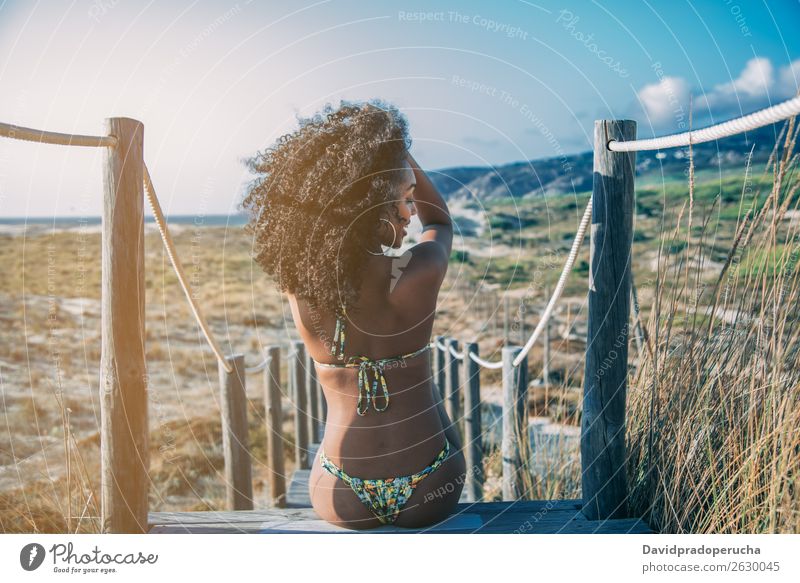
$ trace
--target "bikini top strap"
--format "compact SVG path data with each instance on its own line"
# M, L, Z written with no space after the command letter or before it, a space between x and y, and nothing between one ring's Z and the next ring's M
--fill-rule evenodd
M333 341L330 352L337 360L344 360L345 326L346 311L343 304L340 311L337 310L336 319L336 323ZM336 353L338 343L339 354Z

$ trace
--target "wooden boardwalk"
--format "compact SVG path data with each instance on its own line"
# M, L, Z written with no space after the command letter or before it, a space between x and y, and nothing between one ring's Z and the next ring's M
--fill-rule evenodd
M581 512L582 500L551 500L484 502L477 503L467 502L463 494L454 514L438 524L418 529L405 528L388 525L366 530L350 530L322 521L311 507L308 492L309 469L295 471L287 493L287 507L245 511L167 512L149 512L148 519L151 534L173 534L177 533L284 534L296 533L313 534L330 533L353 534L377 534L384 533L403 534L426 533L465 534L648 534L653 533L646 523L639 518L593 521L587 520Z

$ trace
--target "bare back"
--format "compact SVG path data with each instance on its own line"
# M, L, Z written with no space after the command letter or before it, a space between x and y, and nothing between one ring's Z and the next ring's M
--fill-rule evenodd
M364 416L357 415L357 368L328 368L316 366L316 371L328 406L324 442L326 454L341 461L356 474L368 477L412 473L429 462L442 446L442 425L433 392L430 351L389 365L384 369L390 400L385 412L369 408ZM393 357L415 351L431 341L438 287L426 289L411 285L410 277L405 282L398 266L405 260L401 257L373 257L367 269L357 309L349 308L345 324L346 334L345 358L361 354L372 359ZM288 294L295 324L308 352L317 362L337 363L330 351L335 323L334 314L315 313L308 303ZM379 395L379 406L383 407L383 398Z

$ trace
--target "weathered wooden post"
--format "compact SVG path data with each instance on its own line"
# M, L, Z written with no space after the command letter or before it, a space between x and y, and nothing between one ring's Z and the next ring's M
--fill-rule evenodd
M225 357L232 370L229 374L222 365L218 363L219 377L221 392L220 398L221 406L223 448L225 466L226 495L228 508L232 510L253 510L251 460L249 451L248 434L246 386L244 354L238 353Z
M445 368L446 364L445 355L445 351L438 346L445 345L446 340L446 336L437 335L435 338L435 345L433 348L433 365L436 384L443 402L445 399L446 375Z
M294 404L295 414L295 456L297 469L309 469L309 428L307 404L307 397L305 377L305 347L302 340L293 340L289 361L290 381L292 388L292 394L295 400Z
M550 321L549 319L545 326L543 332L543 362L542 383L545 387L549 385L550 373L549 369L550 363ZM546 301L549 301L550 295L550 289L546 287L545 294ZM547 408L547 403L545 403L545 408Z
M509 330L509 321L510 317L509 312L509 297L505 294L503 296L503 302L504 324L503 330L504 338L504 345L510 345Z
M503 500L526 500L529 493L524 485L532 479L524 474L529 471L528 454L528 359L527 355L516 367L512 362L522 350L522 346L504 346L502 350L503 366L503 440L500 450L503 456Z
M493 290L492 290L490 298L491 298L492 322L492 334L496 337L498 333L498 321L497 312L499 308L499 305L497 293Z
M485 479L483 468L482 424L480 392L480 366L468 355L473 354L479 357L479 347L477 342L467 342L464 346L464 352L465 356L463 365L467 388L464 395L464 416L466 440L462 442L465 446L465 459L467 467L466 483L467 499L471 502L480 502L483 498L483 490Z
M445 345L447 349L445 352L446 372L446 386L445 409L452 422L456 426L463 444L464 436L464 432L462 428L462 418L460 402L460 397L459 360L452 354L451 349L457 352L458 341L452 337L445 340Z
M127 118L105 118L105 132L118 138L117 146L106 148L103 171L104 181L104 197L102 222L101 347L100 379L101 433L101 527L103 533L122 533L139 534L148 532L149 462L149 431L146 364L145 359L145 325L143 178L143 123Z
M264 372L265 404L266 408L265 412L267 447L268 484L270 492L271 505L275 507L286 507L286 485L283 434L282 396L280 378L280 345L269 345L267 349L267 365Z
M305 358L306 389L308 398L307 400L309 415L308 414L309 430L308 434L311 443L320 443L320 434L318 398L318 385L316 369L312 356L306 353Z
M625 416L631 286L631 258L635 152L611 152L606 146L611 139L626 141L636 139L636 123L629 120L601 120L595 122L590 275L589 288L589 314L584 386L581 441L583 514L590 520L623 518L628 516L626 471Z
M636 330L635 339L637 347L637 355L640 360L642 356L644 333L641 323L637 289L635 283L633 274L631 271L631 287L632 297L633 319Z

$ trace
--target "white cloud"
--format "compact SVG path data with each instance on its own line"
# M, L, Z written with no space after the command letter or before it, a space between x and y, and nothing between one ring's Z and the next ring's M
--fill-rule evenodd
M666 76L658 83L647 85L638 92L638 100L647 117L647 121L654 126L661 127L673 124L677 116L680 115L689 99L690 91L688 83L683 78Z
M644 86L637 93L638 102L635 106L634 115L638 117L644 116L644 121L658 129L687 129L689 105L691 99L695 125L699 119L713 117L714 121L751 112L795 95L800 81L800 58L776 70L769 58L755 57L748 61L738 76L729 82L715 85L711 90L705 93L692 92L687 81L680 77L664 76L661 82Z
M796 95L800 84L800 59L793 62L789 65L780 69L778 76L778 88L780 92L779 97L785 99Z
M727 83L716 85L713 90L703 95L699 95L695 102L697 110L703 112L707 111L716 116L724 113L735 113L755 107L761 107L769 103L769 97L775 85L774 78L774 69L772 63L767 58L753 58L747 62L739 77Z

